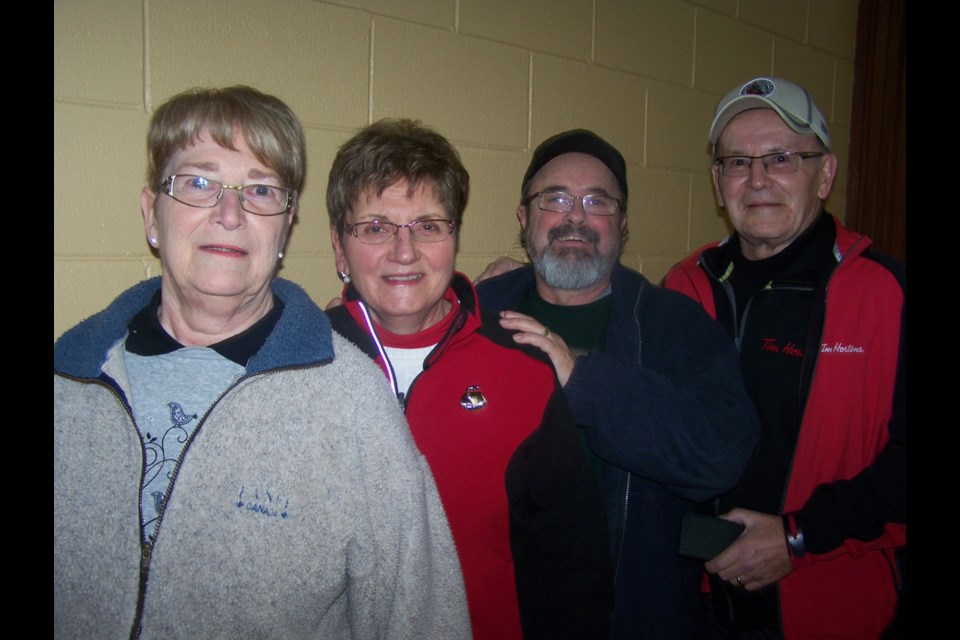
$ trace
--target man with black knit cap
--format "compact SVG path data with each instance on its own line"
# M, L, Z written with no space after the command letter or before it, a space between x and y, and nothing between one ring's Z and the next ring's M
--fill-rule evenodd
M716 637L729 638L878 638L893 616L902 575L901 551L906 541L906 429L904 311L904 267L870 249L871 240L848 229L822 208L838 171L824 117L804 88L784 79L762 77L736 87L719 102L708 137L715 150L712 171L718 204L726 210L736 231L729 239L701 248L670 271L665 285L689 295L715 317L738 346L745 383L761 417L761 438L738 485L715 503L716 513L747 528L735 542L708 562Z
M654 286L640 274L621 265L619 259L627 224L627 184L624 158L612 145L588 130L573 130L553 136L537 147L523 180L518 214L523 242L533 264L479 283L477 288L483 307L501 313L501 326L516 331L514 341L541 349L552 361L583 436L606 500L612 561L616 579L616 602L611 621L614 638L682 640L701 636L699 590L703 564L677 555L683 516L701 503L728 491L738 480L758 435L756 413L744 391L735 350L718 325L686 297Z

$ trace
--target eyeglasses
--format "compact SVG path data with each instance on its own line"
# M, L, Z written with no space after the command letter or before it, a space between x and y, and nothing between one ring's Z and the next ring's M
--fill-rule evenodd
M822 152L805 152L783 151L759 156L729 156L719 157L713 162L719 167L720 175L727 177L741 177L749 175L754 160L760 160L765 171L770 175L784 175L796 173L800 168L804 159L820 157L826 154Z
M179 202L193 207L206 208L214 207L221 199L225 190L230 189L238 191L241 208L250 213L262 216L272 216L289 212L293 202L293 192L281 187L263 184L256 184L241 186L226 185L202 176L185 174L168 176L160 185L163 192Z
M366 221L347 226L345 231L358 239L361 243L375 245L384 244L396 238L401 228L408 228L411 234L411 238L419 242L432 243L443 241L454 232L455 223L453 220L441 219L424 219L401 225L379 220Z
M577 196L561 191L543 191L531 195L525 200L524 205L536 198L540 209L546 211L565 213L572 210L577 200L581 201L584 212L589 215L610 216L617 214L622 206L622 202L618 199L610 196L598 194L589 194L582 196Z

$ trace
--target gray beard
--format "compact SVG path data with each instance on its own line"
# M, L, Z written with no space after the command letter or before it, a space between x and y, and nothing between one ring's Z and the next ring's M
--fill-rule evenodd
M587 249L567 248L555 252L549 248L554 239L570 232L573 227L566 225L549 231L546 245L542 247L535 247L528 236L526 240L528 251L536 272L546 285L556 290L573 291L588 289L610 275L618 259L619 250L605 256L596 250L590 253ZM579 231L596 247L600 237L588 227Z

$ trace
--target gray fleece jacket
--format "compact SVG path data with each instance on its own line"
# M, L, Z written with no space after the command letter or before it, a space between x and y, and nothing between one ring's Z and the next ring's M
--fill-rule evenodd
M427 638L470 638L470 626L457 556L430 471L412 441L400 410L372 362L329 328L328 320L297 285L277 279L272 288L285 305L281 318L261 350L248 362L246 375L230 387L203 417L177 471L150 556L148 573L142 578L139 497L143 449L126 400L127 384L122 355L127 324L159 288L159 278L134 286L103 311L65 333L54 345L54 632L56 637L140 637Z

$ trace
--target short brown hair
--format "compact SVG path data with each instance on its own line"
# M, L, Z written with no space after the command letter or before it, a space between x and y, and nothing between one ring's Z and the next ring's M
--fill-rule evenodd
M463 166L457 151L447 139L418 120L404 119L382 119L364 128L339 148L330 171L327 189L327 207L331 225L342 237L346 229L346 218L361 196L373 189L378 197L387 188L404 179L408 184L408 196L412 196L419 187L430 186L435 190L438 199L455 225L457 236L469 195L469 174Z
M151 189L157 189L163 180L166 165L175 153L195 144L201 131L207 130L213 141L227 149L236 150L233 137L237 127L241 130L248 146L259 161L278 173L284 187L300 193L304 185L306 166L306 144L301 124L290 108L280 99L243 85L218 89L194 88L174 96L162 104L152 116L147 140L148 158L147 182Z

